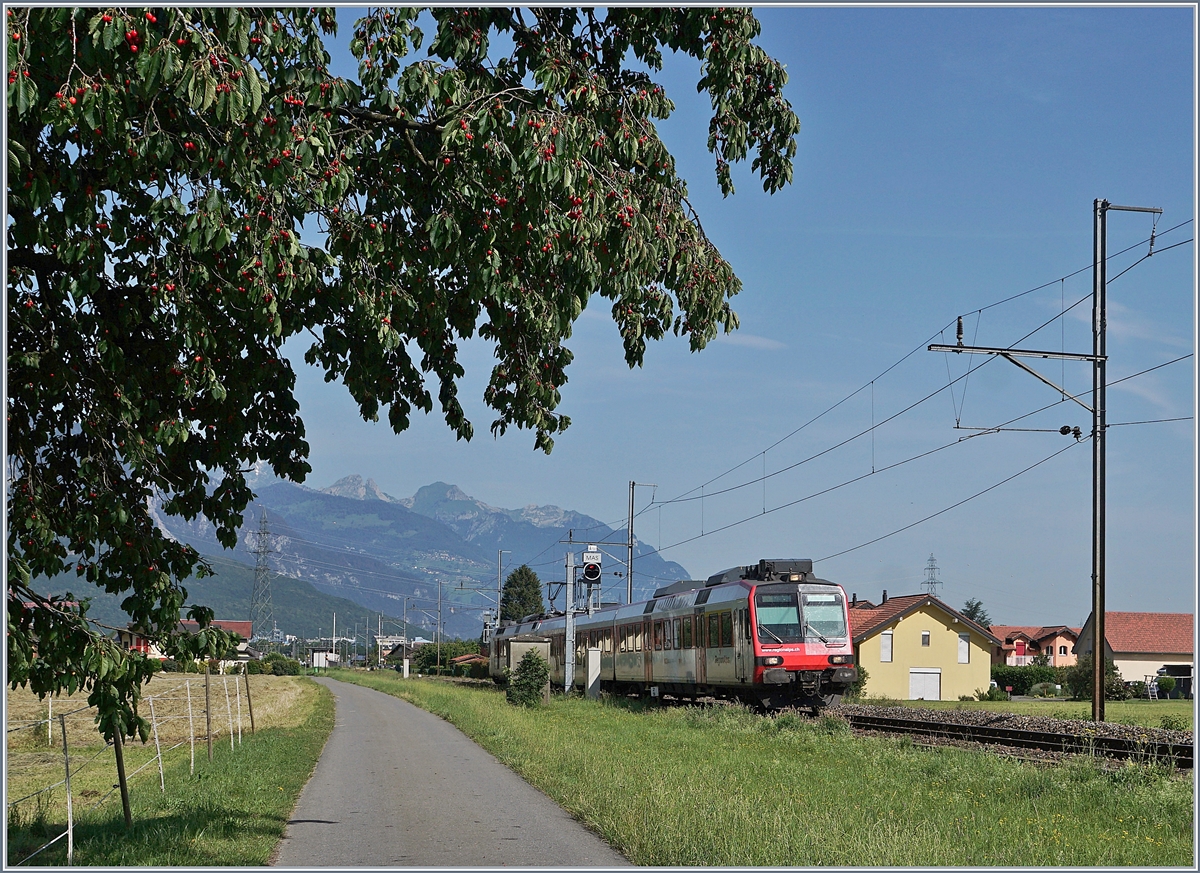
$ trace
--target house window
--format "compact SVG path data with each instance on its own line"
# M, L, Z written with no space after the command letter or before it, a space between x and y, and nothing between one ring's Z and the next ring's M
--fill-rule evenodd
M969 633L960 633L958 636L958 663L967 665L970 661L970 637Z
M1058 653L1061 657L1067 655L1067 647L1064 645L1060 645L1058 649Z
M929 631L922 631L921 636L921 647L930 647L930 639L931 635Z
M893 632L889 630L881 633L880 652L880 662L891 662L893 659Z

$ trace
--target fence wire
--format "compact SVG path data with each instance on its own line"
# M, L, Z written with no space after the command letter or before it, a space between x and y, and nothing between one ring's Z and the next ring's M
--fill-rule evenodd
M157 764L160 771L160 790L165 793L164 756L187 745L192 747L192 758L189 772L194 772L194 747L197 740L206 741L219 738L221 733L220 721L226 721L232 752L241 744L243 724L239 676L233 676L236 699L236 722L228 685L228 676L221 676L225 700L226 719L220 720L219 704L214 699L208 712L203 705L203 698L193 695L191 684L195 680L187 679L158 694L144 696L141 700L149 709L156 753L126 776L126 784L148 767ZM99 807L119 789L119 781L93 802L77 810L72 809L73 792L71 781L103 755L112 751L113 745L109 741L83 762L76 764L72 759L67 734L67 717L94 710L89 706L77 707L66 712L54 713L51 697L46 718L25 720L6 725L6 736L47 727L47 745L53 745L53 723L59 721L62 742L64 778L7 803L6 807L10 812L20 804L50 793L66 786L67 827L64 831L36 848L12 866L24 865L64 838L68 840L68 866L73 862L73 835L74 821L80 813L87 813ZM171 728L169 744L164 748L158 739L161 726L186 720L189 724L181 740L177 731ZM168 704L168 712L159 716L155 711L155 704ZM210 733L204 729L206 723L213 725ZM196 718L204 719L196 731ZM9 767L11 772L13 765L10 754ZM185 712L172 711L181 707Z

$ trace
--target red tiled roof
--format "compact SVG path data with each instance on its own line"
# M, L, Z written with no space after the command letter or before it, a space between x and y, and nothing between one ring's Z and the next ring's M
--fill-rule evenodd
M1193 653L1193 615L1183 613L1123 612L1105 612L1105 638L1114 653Z
M1018 626L992 625L989 629L991 633L1003 642L1005 648L1011 648L1016 637L1022 636L1031 641L1038 642L1064 632L1078 639L1079 629L1073 629L1066 626Z
M249 621L227 620L213 620L211 626L236 634L248 641L253 635L253 623ZM189 620L181 620L180 624L183 629L194 633L200 629L197 622Z
M989 630L967 618L934 596L925 594L892 597L877 606L868 606L863 600L848 610L851 628L851 635L856 643L884 625L926 604L936 607L988 637L994 637ZM997 644L1001 641L993 639Z
M480 662L485 662L489 660L488 657L478 653L470 653L450 659L450 664L458 664Z

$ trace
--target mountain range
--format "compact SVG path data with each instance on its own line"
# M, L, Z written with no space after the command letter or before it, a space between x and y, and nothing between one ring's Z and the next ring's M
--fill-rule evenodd
M264 477L254 484L256 499L247 512L236 549L226 552L218 546L211 524L201 517L190 523L162 512L159 504L151 507L158 524L173 537L191 544L202 553L253 566L263 516L269 533L267 564L277 574L310 585L323 594L348 600L372 612L407 617L410 623L433 629L440 601L446 635L477 636L485 608L494 608L498 579L498 551L503 550L503 575L526 563L547 583L563 580L565 552L571 548L577 557L587 543L604 544L603 600L624 600L624 566L626 534L582 513L553 506L529 505L517 510L493 507L470 496L454 485L438 482L420 488L412 497L398 498L383 492L373 480L352 474L320 490ZM647 545L635 543L635 600L650 596L655 588L689 576L680 564L664 561ZM563 594L557 593L557 607L563 607ZM297 633L280 622L281 631Z

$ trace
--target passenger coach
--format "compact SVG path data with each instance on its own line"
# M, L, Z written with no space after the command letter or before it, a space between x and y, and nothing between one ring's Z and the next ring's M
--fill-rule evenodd
M818 708L838 702L857 678L844 592L839 585L814 577L811 559L777 559L719 572L705 581L681 581L657 590L652 600L625 605L606 605L589 613L577 613L573 685L585 685L587 648L600 650L600 688L621 694L667 694L681 698L714 697L739 700L767 709L795 706ZM561 614L525 617L521 622L502 623L491 644L490 667L493 677L502 681L506 644L515 638L548 640L551 681L560 687L565 684L566 618Z

